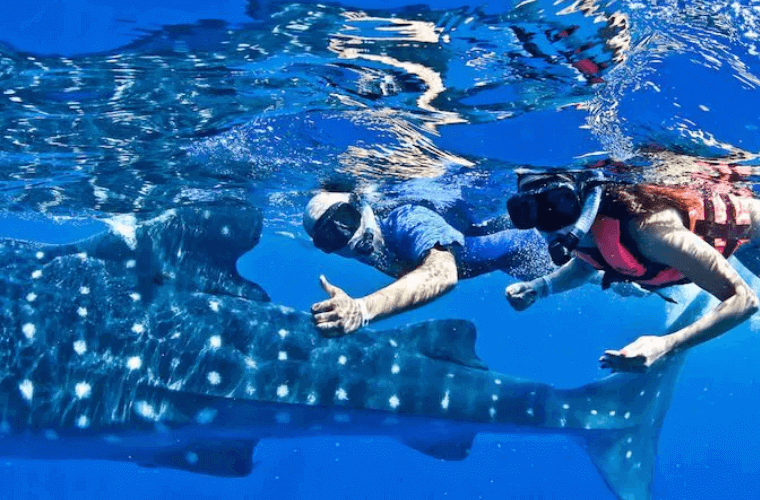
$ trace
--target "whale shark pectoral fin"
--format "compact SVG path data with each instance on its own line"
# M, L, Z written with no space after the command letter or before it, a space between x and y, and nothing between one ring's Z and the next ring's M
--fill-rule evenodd
M487 365L475 354L476 326L470 321L454 319L446 320L435 320L414 324L399 331L394 331L393 338L400 344L417 350L422 354L433 359L450 362L477 369L488 370Z
M469 455L476 433L453 435L455 436L448 435L444 437L404 437L399 439L403 444L428 456L438 459L449 461L460 461L466 459Z
M191 472L221 477L245 477L254 469L253 450L259 440L248 440L248 441L199 442L180 447L175 447L161 450L154 454L151 462L139 464L145 467L159 467L183 470Z

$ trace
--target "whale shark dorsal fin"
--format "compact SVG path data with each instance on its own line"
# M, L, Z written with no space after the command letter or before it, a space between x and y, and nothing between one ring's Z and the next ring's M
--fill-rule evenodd
M175 469L221 477L243 477L248 475L254 468L253 451L259 440L249 440L237 442L200 442L162 450L154 454L151 461L139 465L147 467L158 467Z
M487 371L487 365L475 354L476 326L470 321L454 319L446 320L434 320L414 324L392 333L393 340L402 346L418 351L429 358L458 364Z
M466 459L470 453L476 433L467 433L459 435L448 435L445 437L427 437L423 436L405 437L399 439L403 444L426 455L437 459L449 461L460 461Z
M93 257L109 262L118 261L119 264L129 262L142 283L146 298L151 295L149 291L159 285L170 285L176 288L188 291L236 296L259 301L270 301L267 295L259 286L241 278L236 268L237 259L258 244L262 225L262 216L260 210L246 206L188 206L165 211L149 219L140 220L135 217L120 216L107 221L110 230L87 239L67 246L65 251Z

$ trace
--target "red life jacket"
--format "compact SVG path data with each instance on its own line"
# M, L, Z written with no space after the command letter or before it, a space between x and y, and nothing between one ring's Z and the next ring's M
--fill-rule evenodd
M590 231L595 243L595 248L578 248L573 254L599 270L604 270L603 289L615 281L630 281L650 290L690 282L677 269L645 259L636 248L625 232L626 225L630 218L624 215L617 217L601 212L597 217ZM679 196L671 198L688 218L688 228L720 252L727 258L750 239L751 227L751 218L746 200L726 193L704 195L698 191L652 186L652 190L665 196L677 189Z

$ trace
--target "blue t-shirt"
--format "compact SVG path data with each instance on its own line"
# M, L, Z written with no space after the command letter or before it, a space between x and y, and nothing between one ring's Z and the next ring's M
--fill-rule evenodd
M544 274L552 269L545 242L536 231L523 231L515 229L508 229L484 236L468 237L453 227L439 214L427 208L416 205L405 205L395 209L380 221L380 227L389 253L394 262L392 268L399 270L399 275L407 273L420 265L432 248L448 249L454 254L460 278L468 278L499 269L519 279L531 279Z

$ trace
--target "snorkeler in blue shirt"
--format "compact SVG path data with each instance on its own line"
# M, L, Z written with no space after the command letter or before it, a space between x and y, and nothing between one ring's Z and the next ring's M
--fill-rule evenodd
M320 192L309 201L304 214L303 225L316 246L323 251L358 260L398 279L389 285L367 296L355 299L320 276L321 284L331 298L311 306L316 325L325 335L338 336L355 331L374 319L391 315L426 303L453 289L459 279L468 278L500 269L518 279L530 279L543 275L552 268L545 244L538 232L506 229L482 236L466 236L447 222L440 214L420 205L409 204L398 207L380 218L367 203L362 203L355 194L334 192Z

